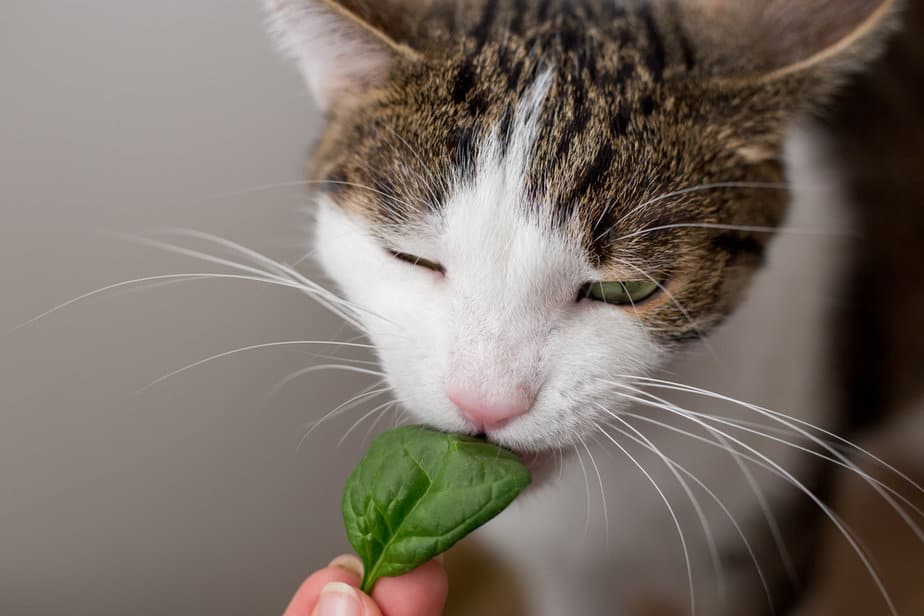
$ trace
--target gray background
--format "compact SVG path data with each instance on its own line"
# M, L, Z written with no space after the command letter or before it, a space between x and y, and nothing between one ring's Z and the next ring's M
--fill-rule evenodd
M304 377L270 400L265 395L281 377L317 361L307 348L266 349L217 360L137 394L151 380L196 360L237 347L282 340L345 339L354 335L296 291L245 282L199 281L95 297L10 334L5 332L56 304L105 285L149 275L217 271L223 269L110 236L111 232L147 233L163 227L194 228L232 239L284 261L295 261L306 251L307 197L303 186L256 188L302 180L305 154L317 126L317 114L294 69L279 60L266 39L257 0L163 0L156 2L41 0L2 0L0 11L0 614L278 614L305 574L347 547L339 520L339 487L364 445L365 425L340 449L336 441L360 412L319 430L299 449L304 425L369 383L361 377L330 373Z

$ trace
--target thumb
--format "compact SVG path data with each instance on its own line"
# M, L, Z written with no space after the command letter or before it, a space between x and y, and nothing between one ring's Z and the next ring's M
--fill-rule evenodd
M382 616L381 611L371 598L347 583L339 582L329 582L321 591L317 605L312 613L312 616Z

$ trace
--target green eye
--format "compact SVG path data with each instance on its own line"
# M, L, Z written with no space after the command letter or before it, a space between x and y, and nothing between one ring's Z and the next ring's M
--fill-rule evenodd
M661 286L653 281L625 281L623 282L605 282L591 283L585 287L586 291L582 296L596 301L614 305L631 305L645 301L655 294Z

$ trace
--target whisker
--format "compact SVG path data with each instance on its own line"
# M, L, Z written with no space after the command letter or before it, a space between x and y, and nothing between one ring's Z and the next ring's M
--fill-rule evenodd
M866 473L845 456L822 440L802 429L796 428L794 423L778 416L782 414L731 399L716 393L685 386L647 383L650 387L694 393L715 399L727 401L775 420L787 427L796 431L833 455L834 459L794 443L740 426L732 426L739 430L755 434L767 439L827 460L854 473L865 481L902 519L916 535L920 541L924 542L924 531L892 497L894 495L906 503L913 509L924 517L924 512L897 491ZM722 420L714 416L708 416L711 421L721 422ZM653 397L645 391L646 395Z
M706 429L718 443L721 443L723 449L729 453L741 472L751 491L754 495L771 535L773 541L788 577L795 587L800 584L796 568L784 539L779 523L763 491L748 467L743 463L740 453L730 445L722 432L707 426ZM620 385L625 388L663 403L670 404L666 400L662 400L650 394L627 385Z
M378 415L369 428L364 436L364 442L367 442L376 428L387 413L383 412ZM399 401L395 400L391 406L386 409L386 411L399 411ZM400 413L396 413L396 417L397 415Z
M287 278L293 278L290 268L265 255L231 240L206 232L194 229L178 228L169 228L154 229L154 234L162 234L205 241L227 249L248 258L256 265L261 265L266 268L268 273L275 271L275 275Z
M359 359L352 357L343 357L339 355L327 355L323 353L316 353L312 356L320 359L325 359L333 361L343 361L360 366L371 366L370 370L373 370L382 366L379 362L369 359ZM354 342L366 337L363 335L359 335L347 340L347 342Z
M586 511L584 535L585 541L589 535L591 504L590 485L585 464L579 450L575 444L573 448L578 457L579 463L583 473L585 485L586 497Z
M403 411L399 411L395 416L395 418L393 424L393 428L397 429L400 425L404 415Z
M169 379L210 362L216 360L221 359L238 354L250 351L271 348L294 346L329 345L337 345L355 348L364 348L366 349L375 348L370 345L355 343L347 343L339 341L285 341L261 344L238 348L208 357L190 364L158 378L141 388L136 393L140 394L152 388Z
M391 391L391 387L387 386L379 389L373 389L384 383L384 379L366 388L358 394L347 400L328 412L318 420L312 423L308 424L307 429L300 441L296 449L299 450L315 430L327 421L342 413L348 412L364 401L378 396Z
M875 568L858 543L854 534L838 515L807 487L788 471L770 458L742 441L726 433L721 432L727 439L761 459L779 471L788 482L809 497L835 526L858 557L876 585L893 616L899 616L894 603ZM661 409L694 422L704 429L708 429L703 421L696 417L692 416L683 409L671 403L667 404L662 404L620 392L621 397L643 405ZM720 431L712 425L713 430Z
M664 456L664 461L693 481L712 498L730 521L754 564L756 572L766 595L772 614L776 613L773 603L772 595L768 582L753 548L744 531L735 517L721 499L697 476L669 457ZM620 418L621 422L632 430L639 437L634 437L629 433L615 425L608 426L640 445L658 455L662 455L656 447L645 444L650 442L647 438L643 441L644 435L634 426Z
M136 286L127 288L120 290L114 290L107 295L108 299L113 299L126 296L143 293L148 291L175 286L188 282L193 282L199 280L198 278L180 278L180 279L160 281L161 282L142 283Z
M337 447L340 448L344 443L353 431L367 419L377 413L383 413L388 410L388 408L397 403L394 401L388 401L376 407L364 415L353 424L344 434L338 442Z
M227 267L234 270L290 283L293 281L263 269L199 251L146 237L125 233L112 232L108 234L117 239L155 248L183 256L187 256L203 261Z
M620 422L638 435L648 446L665 464L678 482L690 501L703 529L715 573L720 596L725 598L727 594L726 581L714 534L702 507L687 483L680 474L667 459L666 455L645 436L633 426L621 418L615 413L598 404L597 406L615 420Z
M604 528L605 546L609 546L609 521L607 501L605 493L604 483L598 466L586 442L582 436L576 435L579 441L588 455L597 478L602 500L602 506L605 524Z
M267 401L274 398L286 385L304 376L317 372L328 370L340 370L348 372L379 377L385 377L383 372L361 368L354 366L339 364L322 364L307 367L294 372L290 374L273 386L266 396Z
M318 294L328 301L357 312L361 312L385 322L399 329L402 329L397 323L369 309L349 301L306 276L293 267L277 261L259 252L244 246L236 242L212 234L190 229L173 229L165 231L174 234L210 242L237 252L273 270L277 271L280 276L284 276L302 285L306 293L313 297ZM364 331L364 328L360 327L360 331Z
M68 307L91 298L119 289L150 282L161 282L208 279L225 280L239 280L257 282L295 289L299 289L297 284L261 277L230 274L202 273L188 273L184 274L172 274L151 276L114 283L86 293L62 303L22 323L3 335L9 335Z
M666 507L675 525L679 535L684 558L686 566L689 585L690 601L690 610L691 616L695 616L695 592L690 555L686 540L679 519L664 492L646 469L633 457L629 451L601 426L594 421L594 426L611 442L624 453L643 474L653 486L660 496Z
M309 281L309 286L297 283L302 281L284 277L261 269L191 249L152 239L125 234L116 234L117 237L162 250L216 264L279 281L294 284L310 297L329 310L352 325L360 331L365 331L362 325L355 316L345 311L357 309L354 305L324 288ZM345 310L338 309L339 306Z
M924 541L924 533L900 506L887 495L880 492L877 488L884 490L894 497L899 499L921 517L924 517L924 511L901 493L884 482L870 475L854 465L826 455L822 453L755 429L740 425L717 416L687 410L687 412L706 421L713 421L766 439L800 451L818 458L850 471L866 481L895 511L908 525L913 532L918 536L919 540ZM627 388L656 401L670 404L666 400L639 389L626 386Z
M840 235L828 230L822 229L757 226L711 223L691 223L678 223L655 226L626 234L614 239L617 242L623 241L653 233L666 230L693 228L698 229L736 231L750 233L773 234L784 234L814 236L823 236Z
M277 275L301 284L307 290L313 291L323 296L330 301L337 301L356 308L354 304L348 302L323 286L305 276L300 272L292 267L277 261L261 253L230 240L216 235L192 229L165 229L160 232L184 237L206 241L236 252L267 268L269 273L275 271Z
M369 366L373 369L380 367L380 362L372 360L367 360L330 355L322 354L318 354L314 355L319 359L347 362L361 366ZM349 342L363 338L364 336L356 336L353 340L346 340Z
M898 476L924 495L924 488L909 476L879 457L855 443L823 428L806 421L790 415L734 399L734 398L699 388L679 383L646 377L617 377L621 378L633 378L662 389L671 389L693 393L732 403L763 415L780 423L791 422L816 431L841 443L850 449L861 453ZM816 437L793 426L787 426L802 434L817 444L824 446L824 441L818 441Z
M628 220L631 216L645 208L665 200L694 193L722 189L763 189L785 191L790 191L790 186L784 183L740 182L719 182L696 186L667 193L660 195L633 208L620 218L612 227L616 227ZM597 241L604 236L600 235L597 239Z

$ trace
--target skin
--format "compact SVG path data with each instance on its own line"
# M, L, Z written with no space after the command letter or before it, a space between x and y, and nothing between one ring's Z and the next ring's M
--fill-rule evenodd
M346 555L337 558L327 567L312 574L299 588L283 616L438 616L442 613L448 594L448 577L440 560L431 561L412 572L398 578L383 578L375 585L371 597L358 590L361 582L362 564L355 556Z

